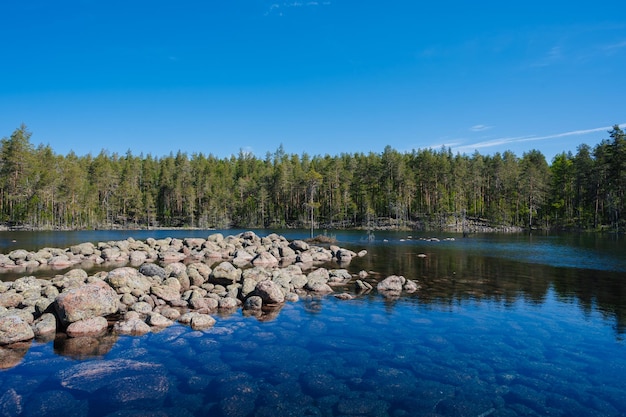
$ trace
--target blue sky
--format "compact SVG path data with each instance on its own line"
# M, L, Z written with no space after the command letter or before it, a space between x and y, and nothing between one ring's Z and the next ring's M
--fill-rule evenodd
M582 142L592 146L609 136L606 132L612 125L626 123L624 99L626 91L626 4L622 1L534 1L518 2L321 0L317 1L233 0L223 1L99 0L7 0L0 3L0 137L7 137L23 122L31 129L33 144L48 144L58 153L96 154L102 151L162 156L179 151L228 157L241 149L261 157L283 145L287 153L318 155L360 152L381 152L387 144L402 152L420 148L450 146L454 152L491 154L511 150L520 156L526 151L539 148L550 161L557 152L575 150Z

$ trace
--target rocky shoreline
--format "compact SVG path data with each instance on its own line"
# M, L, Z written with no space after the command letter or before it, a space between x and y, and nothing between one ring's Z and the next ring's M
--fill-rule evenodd
M60 337L72 339L102 337L108 334L140 335L159 330L179 322L197 330L211 328L216 322L213 315L243 309L244 313L264 319L286 302L295 302L301 298L332 294L341 299L350 299L355 296L350 292L335 292L336 288L353 287L356 293L371 291L374 287L385 296L397 296L403 292L415 292L420 288L418 283L400 276L391 276L379 281L370 278L365 270L354 276L343 268L355 257L367 256L367 251L356 252L333 245L326 247L310 245L302 240L289 241L275 233L262 238L250 231L227 237L217 233L206 238L127 240L76 245L66 249L48 248L33 252L18 249L0 257L0 267L6 270L27 266L31 268L73 268L63 274L49 279L26 276L11 282L0 281L0 346L9 346L37 338L47 340ZM90 275L86 271L90 265L125 265ZM331 269L320 266L335 263L339 268Z

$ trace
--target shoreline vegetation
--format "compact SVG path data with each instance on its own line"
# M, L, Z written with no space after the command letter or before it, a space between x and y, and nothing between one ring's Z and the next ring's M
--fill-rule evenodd
M575 154L562 152L549 163L539 150L531 150L520 157L508 151L491 155L453 153L449 148L416 150L401 153L388 146L380 153L359 153L332 155L286 154L282 146L262 159L243 151L228 158L218 158L213 155L177 153L161 157L113 153L103 150L97 155L58 155L48 146L31 144L31 132L23 125L0 141L0 225L9 230L165 229L172 228L209 229L274 229L301 228L314 230L335 229L454 231L466 233L495 231L550 230L622 232L626 230L626 136L617 124L608 133L609 137L593 147L582 143Z

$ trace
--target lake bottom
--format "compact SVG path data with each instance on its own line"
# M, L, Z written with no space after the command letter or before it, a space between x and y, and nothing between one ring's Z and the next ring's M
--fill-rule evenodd
M215 327L203 333L178 324L158 332L140 337L120 336L102 357L77 359L57 353L54 342L33 343L19 365L0 372L0 415L39 416L391 416L621 416L626 414L626 345L597 311L584 313L575 303L558 300L550 290L544 302L477 300L422 305L417 297L387 300L378 295L344 301L333 298L307 299L285 305L271 322L243 316L241 311L219 319Z

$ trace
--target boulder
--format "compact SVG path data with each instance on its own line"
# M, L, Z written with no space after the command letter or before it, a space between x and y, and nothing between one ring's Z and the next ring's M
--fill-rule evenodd
M244 303L243 308L247 310L260 310L262 309L263 301L261 297L256 295L254 295L247 298Z
M197 330L206 329L212 327L217 321L211 316L207 314L196 314L191 318L190 325L192 329Z
M165 369L162 365L155 363L138 361L126 359L113 359L111 360L104 360L80 362L70 367L64 368L55 375L61 386L67 389L91 393L96 391L109 384L113 380L130 375L165 375Z
M0 345L5 345L28 340L33 339L35 335L30 325L19 316L17 315L6 315L0 317Z
M117 312L119 300L114 289L101 280L66 291L60 294L55 300L54 307L58 314L59 319L66 325L77 321L101 316L105 316Z
M66 268L72 265L72 263L67 255L59 255L58 256L54 256L50 259L48 260L47 265L54 268Z
M160 266L153 263L144 263L139 267L138 272L144 275L149 277L156 276L162 279L166 278L166 273L165 269Z
M218 308L225 309L233 309L237 307L238 305L238 300L235 298L227 296L228 297L225 297L219 298L218 303Z
M255 288L254 294L258 296L263 300L263 304L279 304L284 302L284 294L280 286L276 282L269 280L265 280L258 283Z
M11 290L0 294L0 307L13 308L17 307L21 304L24 299L24 297L13 290Z
M166 263L174 263L179 262L187 258L187 255L181 252L179 252L175 250L167 250L167 251L159 253L158 255L158 259L163 262Z
M170 302L175 300L180 299L180 294L179 289L173 286L167 285L157 285L151 287L150 292L159 298L167 302Z
M381 292L401 292L404 284L406 281L405 277L392 275L386 278L377 284L377 290Z
M173 324L173 322L159 313L155 312L151 312L148 317L146 321L150 326L159 327L167 327Z
M217 283L224 283L229 284L237 282L240 280L242 273L241 269L237 268L229 262L222 262L213 269L211 276L211 280Z
M40 317L33 323L32 328L36 337L40 337L52 334L56 332L56 318L53 314L49 313L45 313Z
M277 266L279 263L278 259L268 252L263 252L259 254L250 262L255 266L261 266L270 267Z
M107 274L105 281L116 290L126 287L132 290L137 290L143 293L147 293L150 289L152 282L147 277L140 274L137 269L130 267L122 267L114 269Z
M415 292L421 288L421 286L419 284L412 280L406 280L405 285L404 283L403 288L406 292L411 293Z
M66 332L69 337L101 336L106 332L108 324L107 320L103 317L94 317L89 319L81 320L72 323L67 327Z
M310 247L307 243L302 240L293 240L289 245L290 248L297 252L302 252L307 251Z

